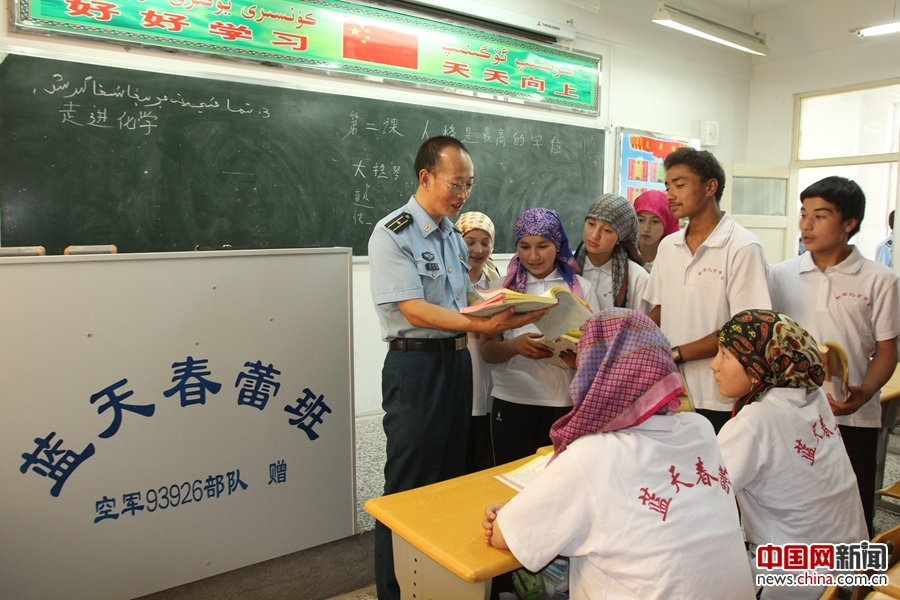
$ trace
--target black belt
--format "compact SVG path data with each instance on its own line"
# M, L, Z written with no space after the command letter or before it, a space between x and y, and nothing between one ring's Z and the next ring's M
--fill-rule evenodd
M395 351L414 352L430 352L457 351L466 348L468 339L466 333L461 333L454 337L434 339L400 338L389 341L389 350Z

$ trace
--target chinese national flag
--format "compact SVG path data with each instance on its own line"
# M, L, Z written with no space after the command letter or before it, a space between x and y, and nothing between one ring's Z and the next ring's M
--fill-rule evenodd
M361 23L356 20L345 18L343 32L343 57L346 58L412 69L418 69L418 39L416 35Z

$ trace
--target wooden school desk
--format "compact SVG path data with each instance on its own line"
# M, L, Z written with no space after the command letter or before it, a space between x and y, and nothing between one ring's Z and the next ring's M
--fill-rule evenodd
M539 449L537 454L497 467L408 491L368 500L364 506L365 510L392 530L395 571L403 600L486 600L490 593L490 581L493 577L522 567L510 552L487 546L481 525L486 507L495 503L505 503L517 494L515 490L495 479L495 475L505 473L526 463L537 456L549 453L553 447Z
M890 438L890 433L895 424L900 406L900 366L899 364L889 381L881 388L882 418L882 423L878 439L875 489L878 490L884 487L884 469ZM896 514L900 514L900 505L887 501L876 494L875 506Z

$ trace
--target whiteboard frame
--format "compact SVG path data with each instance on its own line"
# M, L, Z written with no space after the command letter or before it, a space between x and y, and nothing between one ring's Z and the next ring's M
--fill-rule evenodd
M0 404L0 597L20 599L58 597L94 599L137 597L356 534L351 251L345 248L0 258L0 386L4 391ZM123 508L123 493L164 487L199 480L208 485L207 476L223 475L222 493L202 492L200 501L147 511L120 512L117 519L100 519L98 500L117 499L115 512ZM56 498L49 493L53 482L29 469L22 473L23 455L36 450L35 440L53 431L63 448L78 453L92 443L96 453L74 469ZM164 397L163 392L173 386L174 362L188 355L208 359L209 379L221 383L221 391L199 404L180 406L178 396ZM238 402L237 372L256 359L279 368L279 389L262 409ZM150 417L123 410L119 430L105 440L97 436L111 424L113 409L100 414L88 396L123 377L134 394L124 403L156 406ZM306 387L321 396L330 409L314 427L318 440L289 424L285 406L298 405ZM279 458L287 461L286 481L273 483L271 467ZM225 474L237 470L233 491Z

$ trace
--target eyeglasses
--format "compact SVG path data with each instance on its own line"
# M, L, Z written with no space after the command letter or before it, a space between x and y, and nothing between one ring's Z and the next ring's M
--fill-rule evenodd
M465 191L466 195L470 195L474 192L477 187L475 183L464 184L458 183L451 183L444 180L438 177L432 173L433 176L438 180L444 183L453 193L458 195L463 191Z

